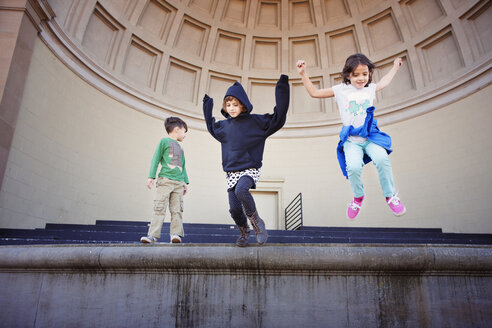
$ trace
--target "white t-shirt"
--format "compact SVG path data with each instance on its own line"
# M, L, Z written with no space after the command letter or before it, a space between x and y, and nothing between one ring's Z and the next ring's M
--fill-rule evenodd
M375 98L376 84L372 83L366 87L359 89L350 84L341 83L332 87L334 94L335 100L338 106L341 119L344 126L349 126L351 125L357 128L363 125L365 121L367 108L373 106L373 102ZM347 139L353 142L363 143L367 140L359 136L351 136Z

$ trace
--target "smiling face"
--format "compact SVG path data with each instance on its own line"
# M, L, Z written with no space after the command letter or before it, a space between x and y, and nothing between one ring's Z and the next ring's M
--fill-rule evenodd
M240 102L235 98L231 97L233 99L226 100L224 106L224 108L229 115L233 118L235 118L241 114L244 110L244 108Z
M358 89L365 87L369 80L370 74L369 69L367 65L360 64L351 72L349 76L350 84L357 88Z

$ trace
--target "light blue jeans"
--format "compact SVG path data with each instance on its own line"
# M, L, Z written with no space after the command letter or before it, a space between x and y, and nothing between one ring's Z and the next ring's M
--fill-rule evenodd
M369 156L376 167L378 174L384 197L392 197L395 193L395 189L391 163L388 154L384 148L368 140L363 143L358 143L346 141L343 146L346 161L348 178L351 186L354 197L360 197L364 196L364 188L361 179L362 168L364 164L363 159L364 153Z

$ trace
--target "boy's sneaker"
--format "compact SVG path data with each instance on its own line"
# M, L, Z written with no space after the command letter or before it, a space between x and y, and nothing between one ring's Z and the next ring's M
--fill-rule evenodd
M401 202L399 198L397 193L391 197L386 197L386 200L390 208L395 216L401 216L405 214L406 213L406 209L404 205Z
M358 214L360 210L364 197L363 195L362 197L358 198L354 198L348 206L347 211L347 217L350 219L354 219Z
M178 235L173 235L172 234L170 243L174 244L177 243L181 243L181 237Z
M140 243L151 243L149 244L157 242L157 238L154 237L149 235L150 236L145 236L141 237L140 241L142 242Z

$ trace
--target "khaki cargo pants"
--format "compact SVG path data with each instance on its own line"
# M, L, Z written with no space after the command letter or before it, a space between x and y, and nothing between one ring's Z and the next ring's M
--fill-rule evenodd
M169 206L169 210L171 215L170 226L170 235L178 235L184 238L184 233L182 220L183 206L184 182L172 180L164 177L159 177L156 181L156 196L154 202L154 213L152 217L148 233L148 235L153 236L160 239L162 227L165 217L167 207Z

